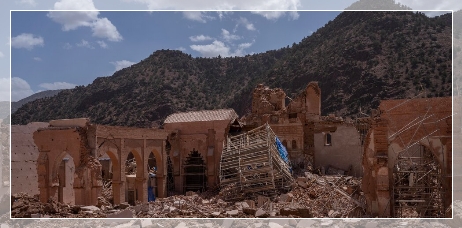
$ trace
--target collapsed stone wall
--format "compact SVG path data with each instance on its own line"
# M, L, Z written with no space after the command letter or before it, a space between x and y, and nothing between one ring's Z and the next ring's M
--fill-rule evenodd
M437 166L441 168L441 174L437 182L442 184L442 192L437 193L444 195L442 200L445 208L451 203L452 144L451 135L451 96L442 98L422 98L382 101L379 107L378 117L370 118L371 127L365 140L365 145L363 153L363 164L364 174L362 188L366 196L369 212L373 215L383 217L396 216L395 207L404 208L399 205L406 205L406 200L399 201L394 200L395 195L402 192L395 183L394 176L398 171L396 164L400 157L405 156L413 148L423 148L431 154ZM416 194L416 200L427 202L424 198L420 199ZM407 204L413 211L412 204ZM396 187L398 192L393 192ZM410 180L409 185L414 182ZM421 168L426 168L424 164ZM440 215L445 214L440 211Z

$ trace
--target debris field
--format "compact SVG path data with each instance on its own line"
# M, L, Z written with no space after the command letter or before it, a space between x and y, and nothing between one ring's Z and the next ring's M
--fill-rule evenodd
M365 213L364 197L360 189L360 179L349 176L322 176L306 172L304 176L297 177L292 186L291 191L271 197L259 196L255 198L239 200L224 200L223 191L221 192L217 189L207 191L202 193L189 191L184 195L177 195L164 198L157 198L154 202L140 203L134 206L124 203L117 205L113 205L103 197L98 197L98 205L92 206L67 205L50 200L46 203L41 203L38 197L20 193L12 196L12 205L11 218L41 218L45 217L54 218L233 218L324 218L328 217L335 218L368 217Z

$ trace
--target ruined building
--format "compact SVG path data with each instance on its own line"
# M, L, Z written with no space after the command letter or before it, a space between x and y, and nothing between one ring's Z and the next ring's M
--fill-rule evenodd
M33 123L23 126L12 126L11 183L12 193L25 192L32 195L39 194L41 203L51 199L68 204L87 205L97 205L100 196L109 194L114 205L126 202L134 204L188 192L202 192L220 187L220 181L229 182L229 188L256 194L258 188L270 195L277 192L289 190L294 176L304 176L306 171L362 177L362 190L366 199L364 203L355 200L353 195L359 195L359 189L347 188L348 194L337 188L337 191L369 214L381 217L444 217L451 202L452 145L451 98L422 98L382 101L378 110L373 110L372 115L354 121L333 115L321 116L321 90L316 82L311 82L298 96L292 99L287 97L284 91L259 85L253 90L251 114L239 120L233 109L207 110L171 114L165 120L163 129L136 128L93 124L87 119L53 120L48 123ZM246 156L259 162L234 162ZM278 156L286 149L279 148L282 143L287 150L282 157ZM239 131L247 134L235 136Z
M13 141L12 156L13 177L12 192L26 192L32 195L39 194L42 203L52 198L59 202L83 205L96 205L102 190L104 180L110 180L114 205L126 202L132 203L148 201L148 185L154 187L153 192L156 197L166 197L169 191L182 194L187 191L203 191L210 187L218 186L218 166L225 137L236 122L237 115L232 109L171 114L166 120L165 129L150 129L110 126L91 124L88 119L53 120L48 123L34 123L24 126L12 126ZM133 170L126 170L128 166ZM26 182L18 180L31 180Z
M253 128L264 124L269 123L274 132L281 140L287 149L294 169L299 168L306 169L308 165L316 169L320 169L322 173L337 173L361 176L362 173L360 164L362 147L359 133L354 123L345 121L340 117L336 117L333 115L325 116L321 116L321 91L316 81L312 82L307 85L304 91L292 100L288 98L283 90L278 88L272 89L259 84L254 90L252 100L252 111L250 115L245 118L246 127ZM290 101L286 105L286 99Z
M12 192L20 192L24 191L33 194L39 193L41 202L47 202L50 197L59 202L82 205L96 205L103 186L103 168L98 158L109 157L111 161L111 172L113 203L118 204L124 202L147 201L147 183L148 175L147 168L149 158L154 157L157 168L156 182L159 187L157 191L159 197L166 197L166 168L163 162L166 158L165 145L168 134L162 130L107 126L91 124L88 119L73 119L69 120L53 120L48 123L33 123L25 126L12 126L12 140L14 145L12 149L12 180ZM126 180L125 169L126 160L132 156L138 165L132 182ZM32 137L19 133L26 133L32 129L37 129L33 134L33 144ZM18 180L28 179L31 183Z
M382 101L376 115L363 120L370 123L370 129L367 134L362 164L364 169L362 188L366 197L369 211L372 215L382 217L444 217L446 210L452 202L452 120L452 105L451 96L441 98L419 98L404 100L390 100Z
M223 143L228 133L236 122L238 116L233 109L223 109L219 110L209 110L181 113L176 113L168 116L164 122L164 130L169 133L168 141L171 146L169 159L170 157L173 171L174 189L176 192L183 193L187 191L203 191L210 187L218 187L218 179L220 159L223 148Z

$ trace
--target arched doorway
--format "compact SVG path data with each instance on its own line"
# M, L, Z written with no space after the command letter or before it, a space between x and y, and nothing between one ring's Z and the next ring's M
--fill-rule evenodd
M125 161L125 166L126 188L126 196L127 202L131 205L135 205L137 200L138 200L138 194L136 180L138 168L137 165L137 160L132 152L129 152Z
M193 149L186 158L183 165L184 169L184 192L189 191L200 191L202 192L206 190L207 183L206 172L206 165L204 160L201 155L197 150Z
M98 159L102 167L102 175L103 185L101 194L106 200L112 204L120 204L120 186L121 174L119 160L113 151L107 151L103 156ZM118 196L115 199L114 196Z
M395 164L393 171L393 209L394 217L420 217L418 218L444 217L443 193L442 178L442 173L440 164L430 149L423 145L419 144L415 144L405 151L400 153Z
M157 165L156 159L153 152L151 152L148 159L147 171L148 173L148 180L147 184L148 188L148 202L153 201L155 201L155 199L158 195L157 184L157 177L156 179L158 166Z
M51 193L50 197L55 198L58 202L71 205L75 205L75 198L74 185L75 164L73 158L67 152L63 152L55 159L52 172L52 186L55 187Z

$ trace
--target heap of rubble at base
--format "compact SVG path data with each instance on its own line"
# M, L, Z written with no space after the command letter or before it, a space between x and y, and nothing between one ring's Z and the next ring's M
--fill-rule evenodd
M102 197L98 198L98 206L90 206L68 205L51 201L41 204L37 197L32 197L26 194L15 194L12 198L12 211L11 216L17 218L38 218L42 217L61 218L65 217L70 218L169 218L246 218L291 217L295 218L352 217L366 217L364 209L364 198L359 188L360 179L349 176L321 176L307 172L304 177L298 177L292 186L292 190L287 193L271 198L263 196L259 196L251 200L233 201L224 200L222 194L218 194L217 188L203 193L188 192L184 195L178 195L165 198L157 198L155 202L143 203L132 206L125 203L113 206Z

